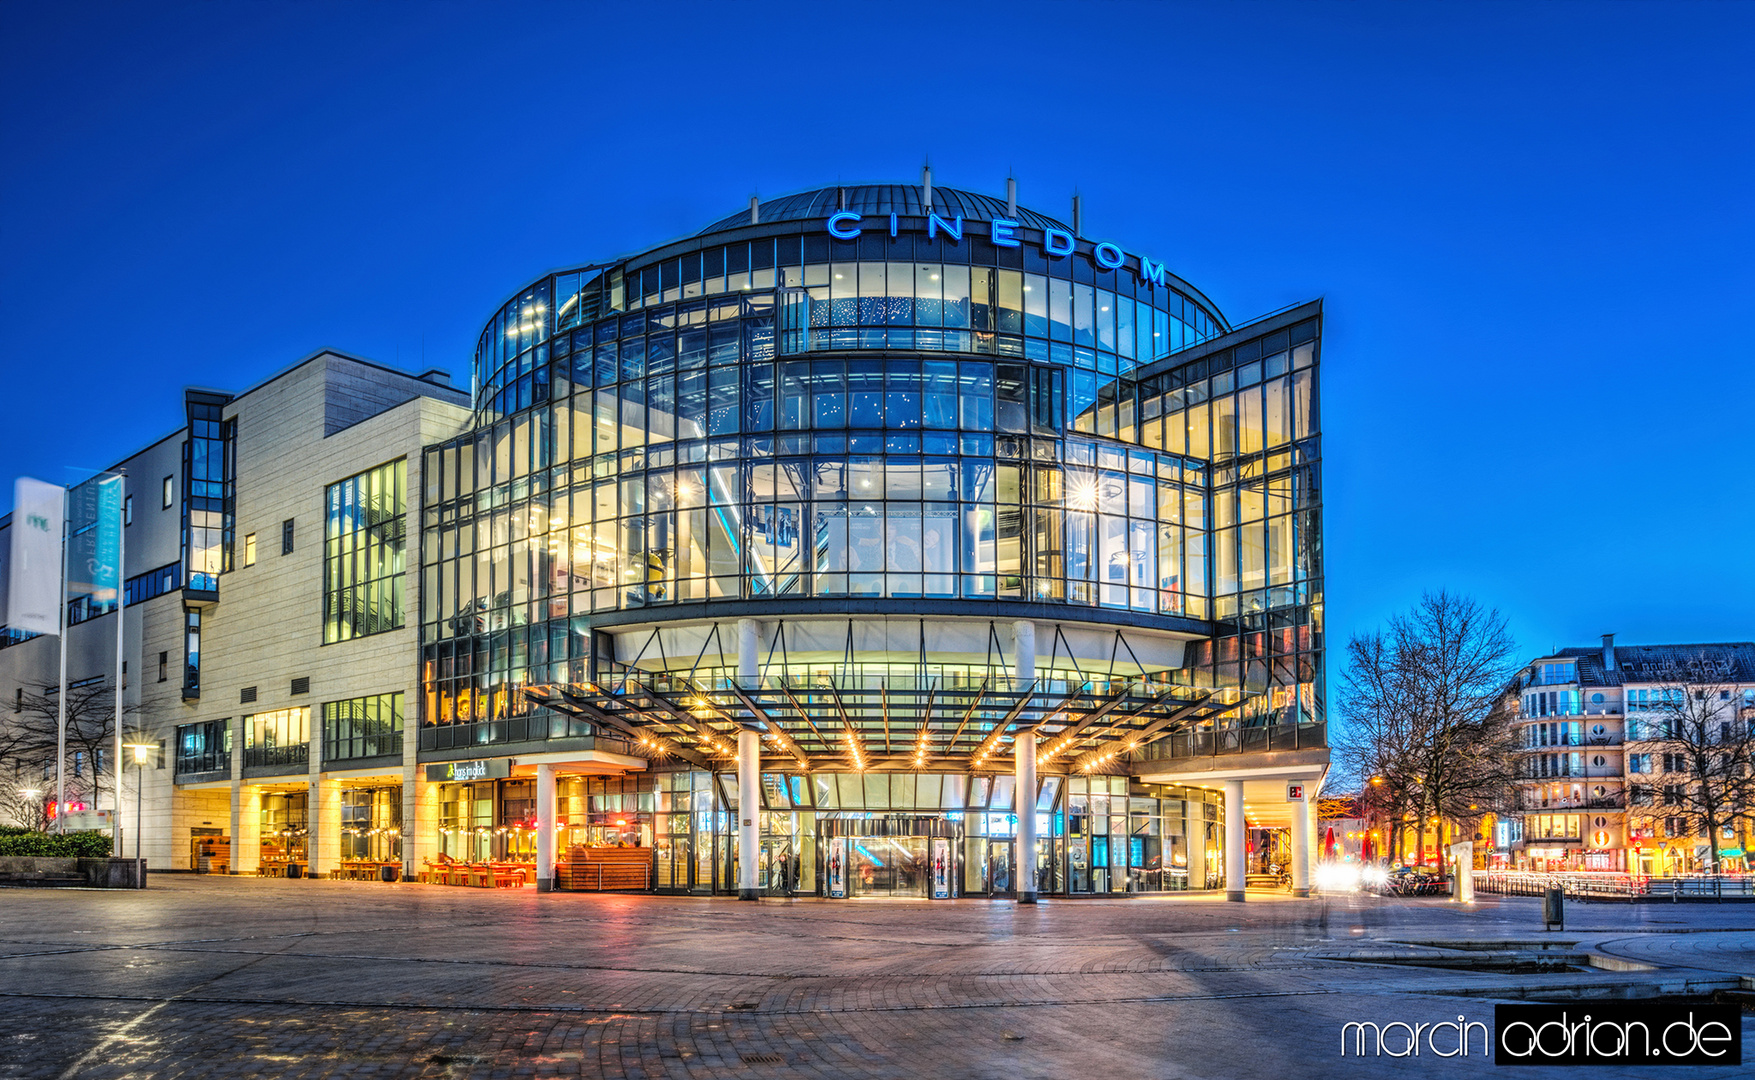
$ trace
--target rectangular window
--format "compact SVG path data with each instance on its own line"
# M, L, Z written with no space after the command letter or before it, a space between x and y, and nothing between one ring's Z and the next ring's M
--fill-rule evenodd
M124 500L124 522L125 526L131 526L133 519L133 495L127 495Z
M167 509L172 508L174 501L174 476L166 476L162 482L162 508Z
M406 459L399 459L327 487L324 533L324 617L323 642L327 644L401 628L404 624L403 595L406 546Z
M256 714L243 717L245 766L297 765L308 761L309 743L309 708L300 707Z
M254 566L256 559L256 533L246 534L244 545L243 567Z
M201 615L198 609L185 606L186 644L186 657L182 695L185 700L197 699L200 695L200 669Z
M1576 682L1576 666L1575 662L1568 661L1556 663L1544 663L1539 666L1538 684L1545 685L1564 684Z
M397 755L402 752L403 712L403 693L391 693L323 703L323 743L324 761Z
M295 519L287 519L283 521L282 532L282 556L294 553Z
M228 719L178 726L176 737L175 771L179 774L226 771L230 769L231 737L231 726Z
M158 681L162 683L167 681L168 675L168 651L160 651L158 661Z

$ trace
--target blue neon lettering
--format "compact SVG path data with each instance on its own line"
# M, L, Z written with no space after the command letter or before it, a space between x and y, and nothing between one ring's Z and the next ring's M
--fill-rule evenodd
M963 215L957 215L954 220L954 224L945 220L934 212L929 212L927 230L929 239L934 238L940 229L959 243L963 237Z
M1078 242L1069 230L1047 227L1043 231L1041 249L1045 255L1057 258L1075 254ZM826 223L827 233L838 239L848 240L861 236L863 215L849 211L841 211L829 216ZM1019 247L1023 244L1017 234L1021 221L1005 218L992 218L989 223L989 232L993 245L1001 247ZM953 241L961 242L964 236L965 218L959 214L949 221L934 212L928 212L925 231L930 239L942 231ZM1089 255L1096 266L1106 269L1122 269L1128 256L1119 245L1106 241L1095 244ZM1163 286L1166 282L1166 266L1143 255L1137 257L1136 275L1141 283ZM900 215L893 213L889 215L889 235L895 239L901 230Z
M847 222L856 223L862 220L862 215L855 213L842 211L832 215L828 218L827 229L830 235L840 239L851 239L859 236L862 230L856 226L850 229L843 227L842 223Z

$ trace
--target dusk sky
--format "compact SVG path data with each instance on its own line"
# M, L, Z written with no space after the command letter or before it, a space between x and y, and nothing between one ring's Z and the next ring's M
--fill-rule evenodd
M0 509L10 509L13 475L73 482L179 427L183 386L242 391L324 346L403 368L446 367L462 385L480 326L509 294L543 272L656 246L764 197L845 181L915 182L928 157L938 184L1000 194L1011 172L1024 204L1066 218L1075 189L1085 197L1086 232L1162 258L1238 323L1299 300L1326 298L1323 404L1328 626L1333 648L1442 585L1505 611L1526 656L1616 631L1623 643L1752 639L1755 624L1755 6L1747 4L716 5L687 9L571 4L9 4L0 10L0 356L5 444Z

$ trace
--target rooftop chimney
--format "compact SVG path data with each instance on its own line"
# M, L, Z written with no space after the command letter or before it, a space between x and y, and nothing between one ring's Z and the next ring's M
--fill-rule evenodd
M752 195L749 205L749 223L753 225L759 224L759 208L758 197Z
M1616 671L1616 662L1614 648L1614 634L1601 635L1603 663L1606 671L1611 672Z
M923 206L928 213L934 209L933 189L930 165L924 165L922 170Z
M1083 233L1082 226L1082 197L1076 193L1073 197L1072 212L1072 228L1074 235L1082 237Z
M1007 212L1008 218L1015 218L1017 211L1017 182L1015 178L1009 176L1006 183L1007 199Z

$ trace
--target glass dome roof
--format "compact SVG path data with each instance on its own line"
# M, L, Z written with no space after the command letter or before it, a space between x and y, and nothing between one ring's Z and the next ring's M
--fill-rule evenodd
M759 223L826 218L839 210L877 216L897 215L924 216L926 212L921 185L866 184L828 187L759 201ZM1005 199L957 189L933 185L933 210L948 220L960 215L967 221L986 221L1010 216L1027 228L1071 230L1066 223L1019 206L1014 215L1008 215ZM749 225L747 208L713 222L695 235L702 235Z

